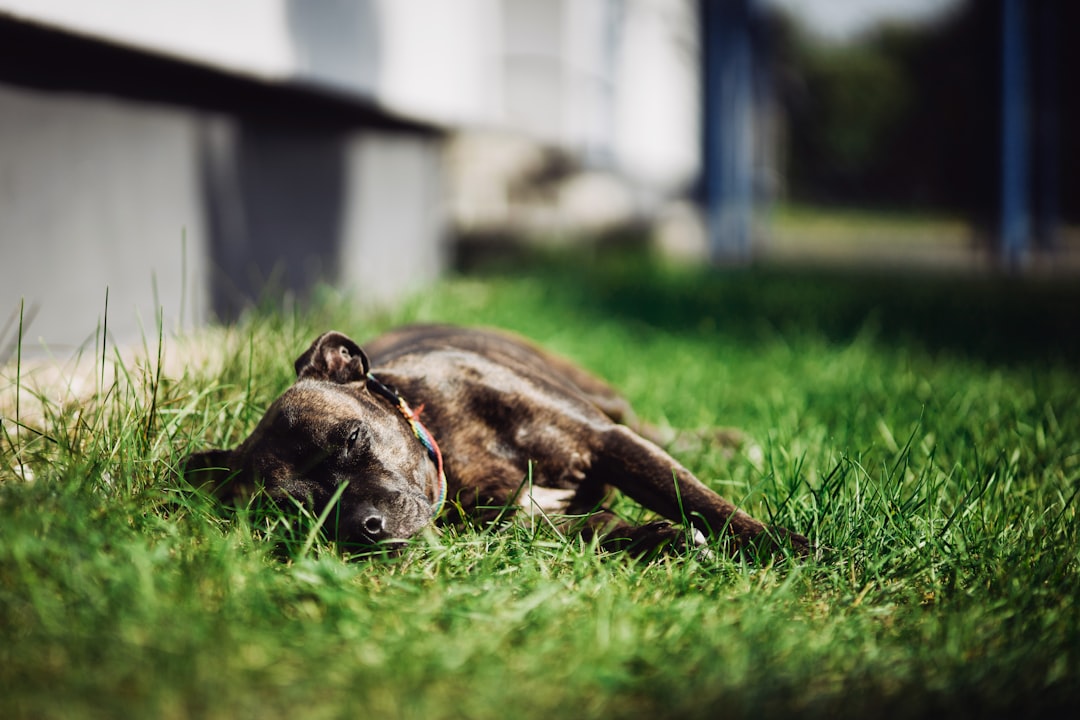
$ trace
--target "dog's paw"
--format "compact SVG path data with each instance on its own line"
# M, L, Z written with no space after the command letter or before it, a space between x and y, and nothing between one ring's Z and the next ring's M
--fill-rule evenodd
M649 559L662 555L687 555L696 553L698 558L703 560L710 559L712 555L704 535L698 530L688 530L665 521L655 521L643 525L620 528L618 532L608 535L601 543L601 547L606 550L624 552L634 557Z
M805 536L782 527L774 526L753 536L740 538L733 548L735 557L756 562L766 562L772 559L780 559L787 556L797 560L817 559L819 551Z
M817 550L808 538L796 532L788 530L785 528L772 528L771 532L775 537L774 542L782 549L789 549L796 558L803 559L812 558L816 556Z
M693 550L698 560L702 562L710 562L716 560L716 555L708 545L707 539L703 533L699 530L694 529L692 533Z

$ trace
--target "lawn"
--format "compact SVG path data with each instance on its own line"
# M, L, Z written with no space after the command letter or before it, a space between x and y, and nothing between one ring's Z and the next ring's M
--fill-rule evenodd
M0 717L316 718L809 717L1038 716L1080 704L1080 578L1076 496L1080 486L1080 291L1064 283L766 268L713 272L661 266L642 257L539 258L530 268L449 279L390 313L355 312L349 299L325 290L304 310L265 308L233 327L209 329L193 340L147 339L147 360L112 363L113 347L88 348L97 393L79 403L19 401L20 430L9 401L0 436ZM673 557L647 563L597 553L541 524L519 523L499 533L468 527L418 539L401 558L345 558L296 518L223 507L190 492L174 473L185 452L242 439L271 399L289 384L292 361L320 331L334 326L360 340L396 323L416 320L496 325L520 331L601 374L626 392L642 417L677 428L736 426L754 440L738 453L692 446L679 457L706 482L753 513L801 531L826 550L819 560L756 566L725 559Z

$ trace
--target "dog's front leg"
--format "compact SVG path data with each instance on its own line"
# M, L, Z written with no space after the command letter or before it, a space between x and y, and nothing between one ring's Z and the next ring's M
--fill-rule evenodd
M614 426L602 433L601 447L592 469L593 478L617 488L646 507L675 522L689 521L694 527L708 535L724 534L736 542L736 550L766 552L780 545L789 545L798 555L809 555L813 549L805 536L777 527L768 527L741 510L706 486L684 467L656 445L623 426Z

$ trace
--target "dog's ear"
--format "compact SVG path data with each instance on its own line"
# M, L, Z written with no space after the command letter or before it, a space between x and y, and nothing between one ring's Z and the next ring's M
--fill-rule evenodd
M298 379L309 378L330 381L343 384L364 380L369 370L369 361L362 349L348 337L338 332L327 332L320 336L294 363Z
M181 469L181 475L192 487L212 494L223 499L231 497L234 493L239 472L234 451L215 449L193 453L184 459Z

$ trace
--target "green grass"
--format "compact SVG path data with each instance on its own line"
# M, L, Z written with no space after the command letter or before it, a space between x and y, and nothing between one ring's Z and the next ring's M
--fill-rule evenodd
M883 716L1034 716L1080 703L1080 592L1076 494L1080 484L1078 291L1063 285L759 269L719 273L649 266L638 260L539 261L532 270L446 281L391 314L359 315L329 290L304 311L256 313L235 327L208 332L205 353L223 359L220 373L201 361L172 376L136 362L97 375L98 397L79 406L46 405L37 433L18 430L9 416L0 435L0 717L401 717L405 718ZM514 525L502 534L467 528L421 539L403 557L349 561L294 518L227 510L188 492L173 473L186 451L237 442L290 380L291 362L318 332L333 326L361 339L398 322L420 319L492 324L519 330L594 369L625 390L643 417L677 427L738 426L761 445L761 457L702 447L680 456L703 480L756 514L800 530L831 550L818 562L757 567L722 559L670 558L648 564L594 553L544 526Z

